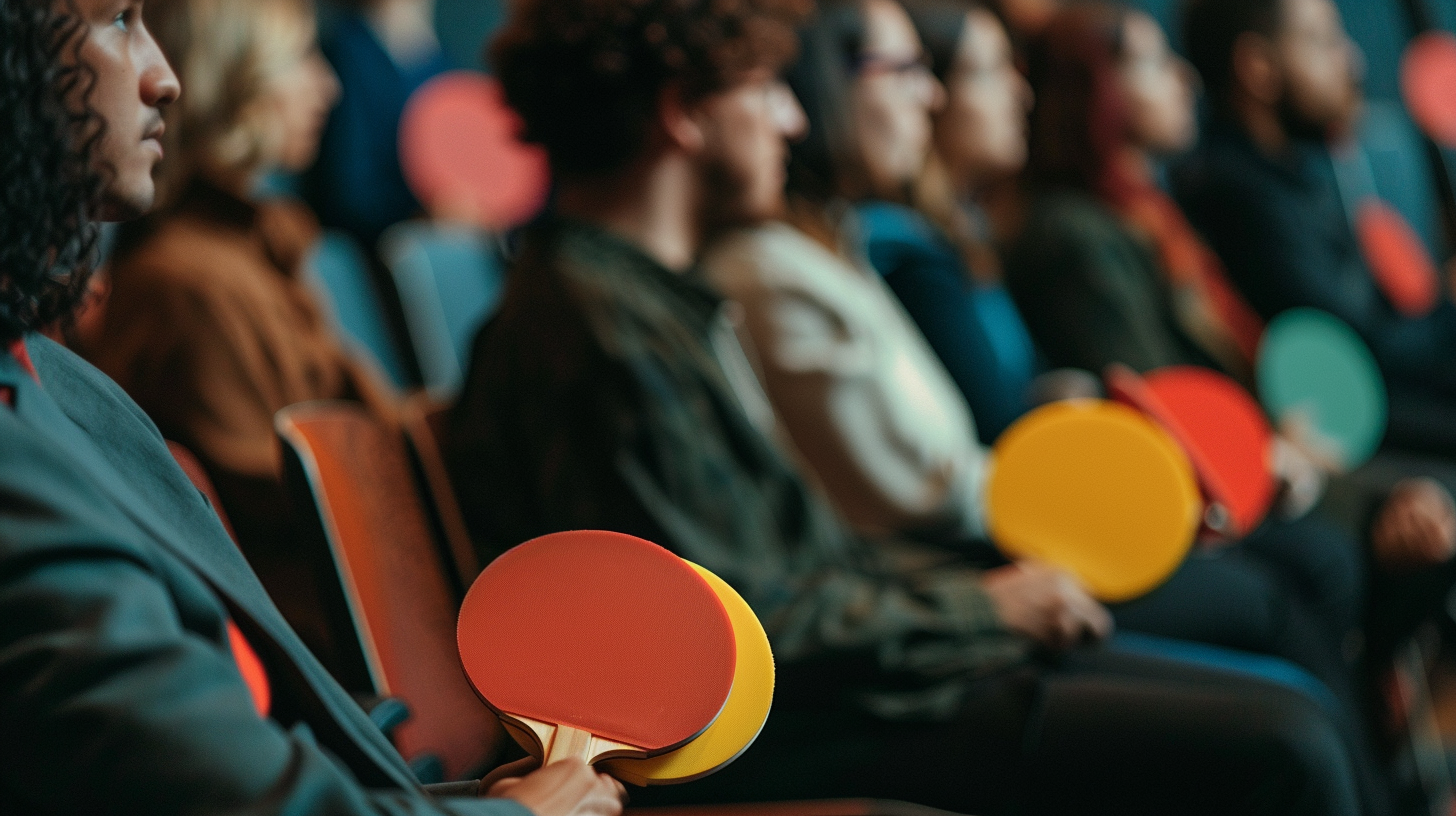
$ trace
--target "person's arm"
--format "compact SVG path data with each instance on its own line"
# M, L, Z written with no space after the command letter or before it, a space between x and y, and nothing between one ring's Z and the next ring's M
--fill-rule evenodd
M704 271L744 308L745 323L770 399L795 445L846 516L868 529L883 531L920 531L960 538L983 536L982 499L987 460L962 401L928 350L878 279L854 268L796 232L741 235L710 256Z

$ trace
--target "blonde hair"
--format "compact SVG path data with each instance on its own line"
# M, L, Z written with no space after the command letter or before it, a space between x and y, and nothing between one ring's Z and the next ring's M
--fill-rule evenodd
M159 188L163 201L172 201L199 175L229 185L251 176L277 157L282 137L260 104L275 83L290 71L316 35L314 10L308 0L150 0L145 11L147 24L181 80L183 95L167 112L167 156L162 165Z

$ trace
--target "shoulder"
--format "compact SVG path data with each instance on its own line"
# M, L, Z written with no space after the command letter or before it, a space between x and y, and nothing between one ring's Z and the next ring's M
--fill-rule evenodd
M128 477L128 487L155 508L165 521L194 538L224 535L213 511L177 464L155 424L120 386L99 370L59 344L42 337L28 337L27 345L45 390L67 418L84 434L89 443L88 455L97 455L113 470Z
M150 568L156 555L143 548L109 512L110 504L81 474L75 464L74 453L62 449L57 442L34 429L7 410L0 410L0 563L21 560L68 558L122 557Z
M137 299L155 305L176 299L203 299L207 293L236 288L241 273L257 265L256 250L243 232L215 225L205 220L188 216L168 217L156 224L139 240L113 261L110 270L113 298Z
M114 380L67 348L42 336L35 335L27 338L27 347L47 392L70 418L85 429L90 424L111 430L116 439L136 437L148 446L165 444L154 423Z
M1237 137L1222 132L1214 132L1204 139L1198 148L1172 167L1169 178L1175 194L1185 206L1202 202L1224 207L1239 201L1238 207L1256 205L1268 195L1277 191L1276 173L1266 160L1254 154L1249 146L1238 141Z
M1134 240L1125 225L1113 211L1090 195L1073 191L1050 191L1037 195L1021 234L1009 250L1006 260L1008 279L1014 284L1048 276L1060 278L1085 274L1092 268L1106 266L1112 259L1122 257L1134 249Z
M901 205L883 202L868 202L855 206L852 226L870 263L881 276L889 278L897 273L926 274L936 272L963 278L963 263L960 255L938 228L918 211Z
M773 223L732 233L716 241L705 254L700 266L702 273L711 283L730 296L739 296L754 290L809 286L827 277L837 279L856 272L847 261L801 230L784 223Z

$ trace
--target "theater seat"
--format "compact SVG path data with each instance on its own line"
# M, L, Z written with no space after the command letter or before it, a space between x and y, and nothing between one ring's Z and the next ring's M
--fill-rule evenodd
M398 340L391 326L384 300L371 273L368 257L353 239L343 233L327 232L318 243L306 266L306 275L317 296L328 306L336 323L336 328L358 353L367 354L397 387L407 387L411 379Z
M279 413L275 425L293 465L286 469L300 516L311 506L318 523L300 527L322 537L337 569L348 620L357 634L358 649L374 694L403 700L411 715L395 732L396 746L425 782L473 778L493 762L504 740L497 719L478 699L461 670L455 641L457 598L438 554L425 505L418 490L401 434L380 424L353 403L319 402L293 406ZM436 760L443 773L428 771Z
M463 383L470 347L479 328L497 306L505 276L494 236L471 227L442 225L429 222L406 222L390 228L379 241L379 252L392 277L398 295L424 386L432 393L444 397L456 393Z

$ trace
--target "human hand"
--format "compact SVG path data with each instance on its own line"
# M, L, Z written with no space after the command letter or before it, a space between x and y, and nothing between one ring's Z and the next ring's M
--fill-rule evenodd
M627 793L622 783L607 775L599 773L577 757L556 762L522 776L499 779L489 786L486 796L513 799L527 808L536 816L621 816ZM511 766L529 766L529 758Z
M1377 562L1388 570L1407 570L1438 564L1449 560L1456 551L1456 507L1450 495L1440 483L1428 478L1405 479L1397 484L1378 513L1371 531L1371 541Z
M1270 452L1271 468L1278 482L1278 494L1275 509L1281 517L1287 520L1293 520L1304 516L1318 503L1324 492L1329 472L1324 464L1309 455L1298 445L1283 436L1274 436Z
M1113 629L1112 617L1106 609L1089 595L1076 578L1064 570L1034 561L1025 561L987 571L982 577L982 585L990 596L999 617L1006 627L1053 649L1068 648L1086 639L1099 640L1107 637Z

